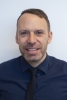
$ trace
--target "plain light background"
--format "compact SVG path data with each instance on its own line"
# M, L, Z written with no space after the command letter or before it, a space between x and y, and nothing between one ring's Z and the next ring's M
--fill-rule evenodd
M18 18L20 14L24 9L31 8L39 8L43 10L47 14L51 24L51 29L53 33L53 38L51 44L49 44L48 49L47 51L49 55L54 56L59 59L61 59L67 61L67 0L0 0L0 63L1 63L8 60L19 56L20 54L18 47L18 46L15 42L16 25L17 18Z

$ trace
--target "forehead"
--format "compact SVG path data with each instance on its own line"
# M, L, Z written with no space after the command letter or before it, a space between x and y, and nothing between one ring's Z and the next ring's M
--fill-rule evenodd
M18 22L18 27L19 29L30 28L30 29L33 28L31 29L38 28L47 28L47 23L45 19L44 18L40 18L39 16L32 14L27 13L23 14L20 18Z

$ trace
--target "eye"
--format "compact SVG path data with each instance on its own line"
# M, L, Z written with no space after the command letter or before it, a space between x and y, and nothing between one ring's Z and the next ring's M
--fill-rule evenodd
M24 36L26 36L30 33L27 31L23 31L19 33L21 34L19 35Z
M34 34L38 35L42 35L44 32L42 30L38 30L34 32L36 33Z
M25 31L20 33L23 35L28 33Z

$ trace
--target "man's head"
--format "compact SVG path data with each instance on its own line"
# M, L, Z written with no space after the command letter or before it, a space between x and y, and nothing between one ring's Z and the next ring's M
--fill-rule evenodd
M27 9L23 11L22 12L20 16L19 16L17 21L17 25L18 27L18 22L21 16L26 13L32 14L36 15L41 18L44 18L47 22L48 31L50 31L50 23L48 17L45 12L40 9Z
M35 67L37 66L45 59L46 55L47 45L51 42L52 36L52 32L50 30L50 23L47 16L42 10L38 9L26 9L28 10L24 10L19 17L17 21L17 30L16 37L16 41L19 46L20 51L23 56L28 63Z

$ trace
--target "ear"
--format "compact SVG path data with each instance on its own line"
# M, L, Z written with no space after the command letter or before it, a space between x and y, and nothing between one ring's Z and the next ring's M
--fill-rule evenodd
M48 44L51 43L52 38L52 34L51 30L48 34Z
M16 33L15 39L17 44L19 44L18 37L18 33Z

